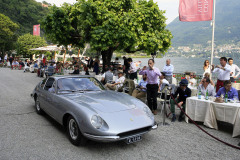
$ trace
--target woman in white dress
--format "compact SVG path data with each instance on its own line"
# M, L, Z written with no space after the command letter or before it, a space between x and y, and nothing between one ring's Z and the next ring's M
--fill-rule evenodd
M205 73L209 73L210 75L211 71L211 68L208 60L205 60L203 68L204 72L203 75L204 77Z

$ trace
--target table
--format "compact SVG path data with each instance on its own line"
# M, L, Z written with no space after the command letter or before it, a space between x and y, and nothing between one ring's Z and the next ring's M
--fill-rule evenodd
M186 101L186 113L195 121L204 122L204 125L210 128L213 128L218 130L217 121L217 120L220 121L227 122L233 125L233 132L232 137L236 137L236 136L240 135L240 103L218 103L208 100L203 99L199 99L196 97L188 97ZM188 118L186 117L185 119L188 124Z
M240 90L240 83L232 83L232 87L238 90Z

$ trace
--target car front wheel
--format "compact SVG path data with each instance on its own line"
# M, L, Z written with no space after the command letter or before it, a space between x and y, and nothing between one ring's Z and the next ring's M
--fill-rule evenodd
M36 112L39 114L42 114L43 112L41 108L40 107L40 102L38 96L36 96L35 103Z
M80 145L85 145L87 140L86 140L85 136L84 138L81 132L80 133L79 127L75 119L71 116L69 116L67 123L67 132L69 139L72 144L77 146Z

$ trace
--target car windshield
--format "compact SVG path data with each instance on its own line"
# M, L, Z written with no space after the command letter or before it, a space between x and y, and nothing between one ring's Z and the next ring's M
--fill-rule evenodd
M101 83L98 82L95 78L91 77L82 78L78 77L73 77L69 78L63 78L58 80L57 83L57 87L58 93L67 93L78 92L93 91L97 91L104 90L104 88Z

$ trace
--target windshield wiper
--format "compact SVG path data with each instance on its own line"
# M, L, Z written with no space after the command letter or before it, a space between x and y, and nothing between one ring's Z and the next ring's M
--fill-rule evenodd
M86 90L77 90L79 91L83 91L81 92L88 91L100 91L98 90L85 89Z
M59 92L64 91L73 92L77 92L79 90L59 90Z

